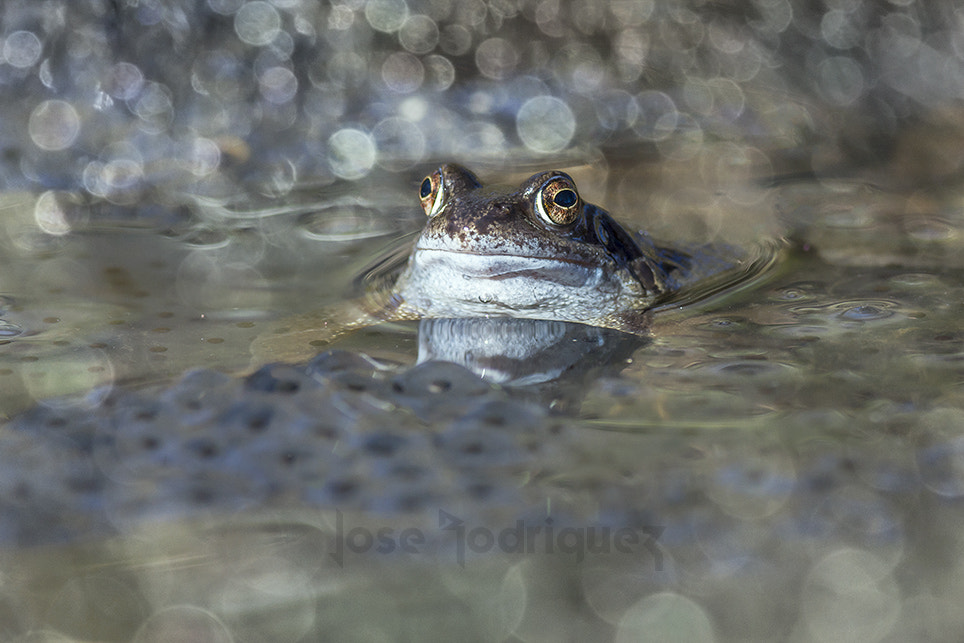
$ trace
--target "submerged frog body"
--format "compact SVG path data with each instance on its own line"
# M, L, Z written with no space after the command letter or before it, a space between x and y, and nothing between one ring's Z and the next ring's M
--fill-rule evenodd
M450 164L441 166L421 183L420 196L427 222L394 289L394 301L401 316L445 318L502 316L575 322L638 332L645 328L644 312L659 298L676 287L674 275L685 263L685 256L657 247L644 236L629 233L604 210L582 200L571 177L560 171L541 172L529 178L515 191L486 187L466 168Z

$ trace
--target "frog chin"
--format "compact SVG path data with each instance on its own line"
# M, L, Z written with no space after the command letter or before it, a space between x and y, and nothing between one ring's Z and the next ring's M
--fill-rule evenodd
M555 285L564 288L598 288L605 282L608 272L602 267L586 261L552 257L458 251L443 249L417 249L412 262L414 270L436 279L470 281L479 280L497 282L518 280L529 282L535 287L539 284Z
M397 285L398 294L421 314L428 317L509 316L578 321L598 317L601 311L612 311L627 294L621 280L611 269L587 263L555 258L486 254L422 248L416 251Z

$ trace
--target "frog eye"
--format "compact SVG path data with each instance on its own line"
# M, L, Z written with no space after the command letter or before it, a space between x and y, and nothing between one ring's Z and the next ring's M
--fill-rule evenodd
M580 199L571 181L561 177L555 177L544 185L536 196L536 210L540 217L547 223L554 226L562 226L569 225L575 222L581 210L580 205Z
M431 217L435 215L440 211L445 199L445 194L441 171L438 170L425 177L420 186L419 195L421 204L427 216Z

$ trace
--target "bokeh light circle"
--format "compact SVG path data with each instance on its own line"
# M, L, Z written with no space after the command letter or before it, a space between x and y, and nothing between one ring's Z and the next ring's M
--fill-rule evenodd
M637 95L637 100L640 110L640 114L636 121L634 128L640 138L650 141L657 141L667 138L675 131L679 118L679 113L673 100L665 93L654 90L647 90Z
M377 31L392 33L398 31L405 23L409 14L408 6L404 0L369 0L365 6L365 17L371 27Z
M56 98L41 102L30 114L28 126L28 131L31 139L39 148L49 151L63 150L71 146L75 141L80 131L80 118L75 108L68 102Z
M2 58L10 65L17 68L28 68L34 65L39 60L43 50L42 41L31 31L15 31L8 36L4 42L2 50Z
M712 623L704 608L689 598L673 592L661 592L645 597L628 610L618 625L615 640L620 643L652 641L663 643L674 641L692 643L710 643L717 640Z
M496 80L501 80L510 76L515 69L519 62L519 55L512 43L502 38L490 38L480 43L476 49L475 58L477 67L484 76Z
M281 17L277 9L267 2L257 0L247 3L239 9L235 15L234 27L237 35L245 43L255 46L263 46L273 42L281 27Z
M345 128L335 132L328 140L328 161L333 173L340 178L348 180L353 180L361 178L367 175L375 164L376 158L376 146L371 136L360 130L353 128Z
M392 91L403 94L415 91L422 85L425 75L424 67L419 59L415 56L406 52L396 52L387 57L382 66L382 77L385 83Z
M400 44L409 52L413 54L426 54L431 52L437 45L439 41L439 30L435 21L425 15L416 15L408 18L402 26L398 35Z
M264 70L259 79L259 87L261 95L270 102L276 104L283 104L292 100L297 93L298 81L293 72L285 67L277 66Z
M575 135L576 123L575 116L567 103L553 96L536 96L525 102L517 113L516 123L519 136L528 149L541 153L554 153L565 149Z

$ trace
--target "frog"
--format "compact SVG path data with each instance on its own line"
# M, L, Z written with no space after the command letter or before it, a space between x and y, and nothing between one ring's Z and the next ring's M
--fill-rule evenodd
M581 198L572 176L555 169L534 174L514 189L485 186L469 169L455 164L443 164L422 180L418 197L428 219L413 248L406 267L395 284L395 300L400 311L425 317L452 318L501 316L581 323L636 333L646 330L646 310L678 286L674 275L687 266L687 258L681 253L655 245L645 234L629 232L604 209Z
M437 167L419 183L417 196L427 221L394 280L372 282L361 298L339 311L326 311L305 316L274 333L282 337L259 338L258 353L269 359L286 359L291 344L323 346L339 333L385 321L429 319L506 317L576 323L640 335L649 333L651 309L672 294L685 281L694 256L686 251L658 245L646 233L629 231L604 209L583 199L571 175L555 169L536 173L515 187L488 186L464 166L448 162Z

